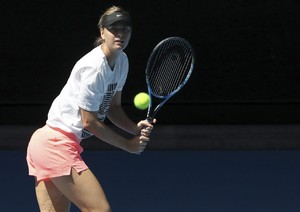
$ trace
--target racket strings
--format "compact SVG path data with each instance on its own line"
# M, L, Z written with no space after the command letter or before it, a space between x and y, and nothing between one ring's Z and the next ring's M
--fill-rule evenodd
M152 61L148 70L148 77L152 91L155 94L159 96L166 96L175 91L181 85L182 85L187 78L192 65L193 55L190 46L181 40L171 40L168 42L166 42L157 49L154 53Z

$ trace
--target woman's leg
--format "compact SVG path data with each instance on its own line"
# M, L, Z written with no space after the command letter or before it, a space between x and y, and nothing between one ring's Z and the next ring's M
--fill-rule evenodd
M70 208L70 202L56 187L52 182L51 180L44 180L46 181L41 181L37 183L35 188L36 192L36 194L39 206L41 212L68 212Z
M53 178L51 179L54 185L71 201L84 212L86 211L91 212L95 211L96 212L107 212L111 211L109 204L102 188L98 181L92 172L88 169L79 173L78 173L72 168L71 175Z

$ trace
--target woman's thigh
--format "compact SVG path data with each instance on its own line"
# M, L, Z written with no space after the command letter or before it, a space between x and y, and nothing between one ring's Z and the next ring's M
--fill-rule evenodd
M83 211L110 211L110 207L104 192L100 184L92 172L88 169L79 173L78 174L73 168L70 175L53 178L51 179L54 185L71 201L78 207Z
M68 212L70 208L70 202L57 188L52 182L51 180L45 180L37 183L35 188L36 192L37 199L39 206L41 212Z

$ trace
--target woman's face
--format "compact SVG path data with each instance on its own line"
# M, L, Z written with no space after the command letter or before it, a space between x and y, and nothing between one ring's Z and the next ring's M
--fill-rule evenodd
M103 44L105 44L110 50L114 52L117 51L124 50L127 46L131 37L132 28L123 24L119 24L117 23L113 25L107 27L101 28L101 36L104 40Z

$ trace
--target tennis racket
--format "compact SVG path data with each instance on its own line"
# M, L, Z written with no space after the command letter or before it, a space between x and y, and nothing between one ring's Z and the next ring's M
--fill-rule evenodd
M187 82L190 77L194 67L195 60L194 53L192 47L188 41L182 38L178 37L170 37L163 40L156 45L151 54L148 60L145 73L146 77L146 81L148 89L148 94L150 98L150 102L148 108L147 116L147 120L151 123L153 119L157 113L167 101L179 91ZM153 102L154 98L159 100L157 105L155 107Z

